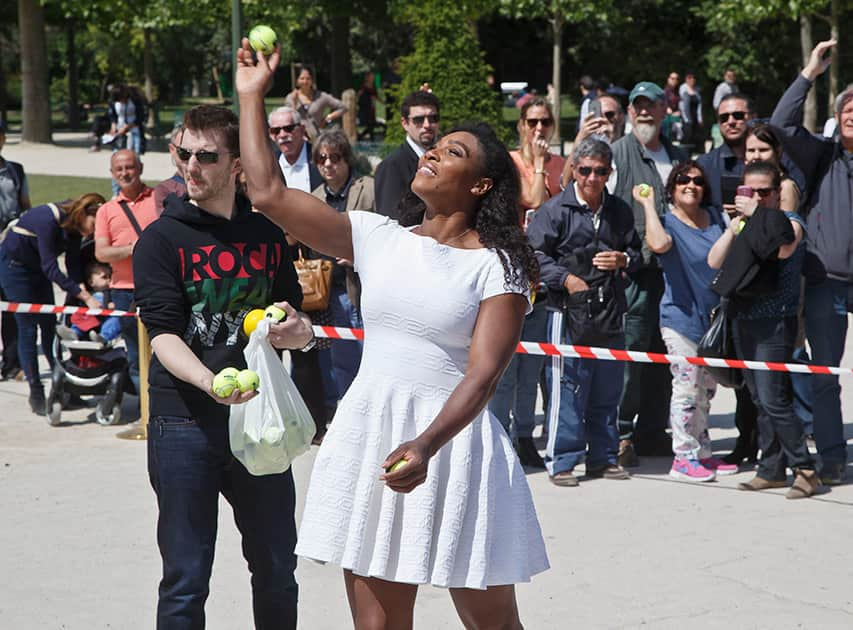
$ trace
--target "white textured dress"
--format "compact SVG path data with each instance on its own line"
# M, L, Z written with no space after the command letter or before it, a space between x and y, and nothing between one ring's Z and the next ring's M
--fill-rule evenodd
M381 215L350 211L355 267L361 278L365 342L359 372L340 405L314 463L296 550L299 556L336 564L357 574L403 583L475 588L524 582L548 568L545 546L524 472L499 421L486 409L430 459L426 481L409 494L394 493L380 479L382 462L398 444L415 438L434 420L465 373L474 326L482 299L509 292L526 293L525 287L505 288L503 267L495 250L454 248L415 234Z

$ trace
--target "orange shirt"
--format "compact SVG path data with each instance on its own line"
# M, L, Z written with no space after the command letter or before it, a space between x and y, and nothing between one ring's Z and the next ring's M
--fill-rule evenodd
M549 154L545 162L546 177L545 175L546 200L560 192L560 176L566 160L560 156L553 154ZM533 166L525 163L520 150L510 151L510 154L516 166L522 181L527 187L532 187L536 175ZM520 200L522 210L534 209L538 208L529 199L525 199L522 192Z
M136 242L138 235L121 207L120 202L125 200L142 230L157 218L159 214L155 205L154 188L145 186L140 194L133 200L126 198L121 190L118 195L101 206L96 214L95 239L105 238L110 246L125 246ZM110 262L113 269L111 287L115 289L133 289L132 257Z

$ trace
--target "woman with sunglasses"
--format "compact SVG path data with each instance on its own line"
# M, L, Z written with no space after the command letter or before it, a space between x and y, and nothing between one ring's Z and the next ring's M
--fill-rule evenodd
M317 89L312 72L308 67L302 67L296 79L297 86L285 99L285 104L297 111L301 116L310 141L314 142L321 130L334 121L340 119L348 109L343 102L326 92Z
M549 152L549 141L554 131L554 120L550 105L542 97L533 97L522 106L517 127L520 141L520 149L510 152L521 179L520 209L525 212L525 224L542 203L560 191L560 177L565 159ZM513 441L522 465L543 470L546 466L533 441L537 393L545 357L515 354L500 381L488 408L499 420ZM542 286L542 300L534 300L534 310L525 317L522 336L525 341L547 341L547 309Z
M56 204L51 203L30 209L7 227L0 249L0 282L9 300L14 302L54 304L54 284L91 308L103 308L99 301L90 294L83 283L83 271L80 261L81 239L94 233L96 213L105 200L98 193L87 193L74 200ZM52 370L54 364L53 343L57 318L51 314L36 315L16 313L15 318L18 328L18 355L29 385L29 404L33 413L44 416L46 412L46 400L38 369L37 335L40 328L42 351ZM57 258L64 253L67 274L60 269Z
M544 545L526 478L505 432L485 407L515 349L529 303L529 284L539 279L535 256L524 236L517 217L518 179L512 160L490 126L476 122L452 130L422 156L404 206L415 205L423 214L423 222L410 228L372 212L338 213L310 195L288 188L276 174L272 154L266 150L263 98L272 83L280 52L255 60L244 38L235 79L240 101L241 158L253 204L296 238L329 255L352 260L362 280L365 345L360 371L344 398L314 462L296 552L303 557L341 565L355 628L411 629L419 583L447 587L465 627L522 630L513 586L548 568Z
M769 125L759 124L749 129L745 143L745 160L747 164L760 161L770 162L780 169L782 176L780 192L780 209L789 212L795 212L799 209L801 194L799 188L792 178L788 177L782 165L783 146L775 131Z
M341 129L331 129L321 132L314 146L312 158L325 182L313 190L312 194L339 212L362 211L375 212L374 179L369 176L360 176L357 172L356 158L348 139ZM329 306L328 310L309 313L315 324L323 324L351 328L362 328L362 322L358 306L360 297L360 284L349 260L324 256L304 247L303 255L308 258L321 257L329 259L333 264L330 291ZM329 340L318 340L317 349L329 349L333 387L336 394L335 404L345 394L357 372L361 357L361 342L340 343ZM321 428L316 440L320 440L326 428Z
M709 288L716 272L707 263L708 253L727 228L722 213L706 204L710 193L703 170L694 160L675 165L664 188L670 200L670 211L662 216L657 213L653 191L645 192L639 185L633 189L633 197L644 209L646 224L646 243L657 256L663 270L665 289L660 306L660 324L662 337L670 354L696 357L698 343L709 327L711 311L719 304L719 297ZM670 421L674 457L670 477L689 482L712 482L717 475L737 473L738 467L713 457L708 429L710 403L717 385L709 372L700 365L671 364L672 388L670 407Z

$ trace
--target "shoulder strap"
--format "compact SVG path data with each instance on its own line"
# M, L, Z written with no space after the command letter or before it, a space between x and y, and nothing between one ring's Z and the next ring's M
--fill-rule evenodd
M138 236L141 236L142 230L138 222L130 209L126 201L120 201L119 203L132 226Z

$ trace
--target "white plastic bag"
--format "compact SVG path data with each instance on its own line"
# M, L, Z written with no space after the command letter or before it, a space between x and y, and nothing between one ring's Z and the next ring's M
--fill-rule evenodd
M235 457L254 475L276 474L286 471L294 458L308 450L315 433L315 424L304 402L276 352L268 341L268 333L272 320L265 318L260 320L244 351L248 368L258 373L260 383L258 395L246 403L231 406L229 424L231 449Z

